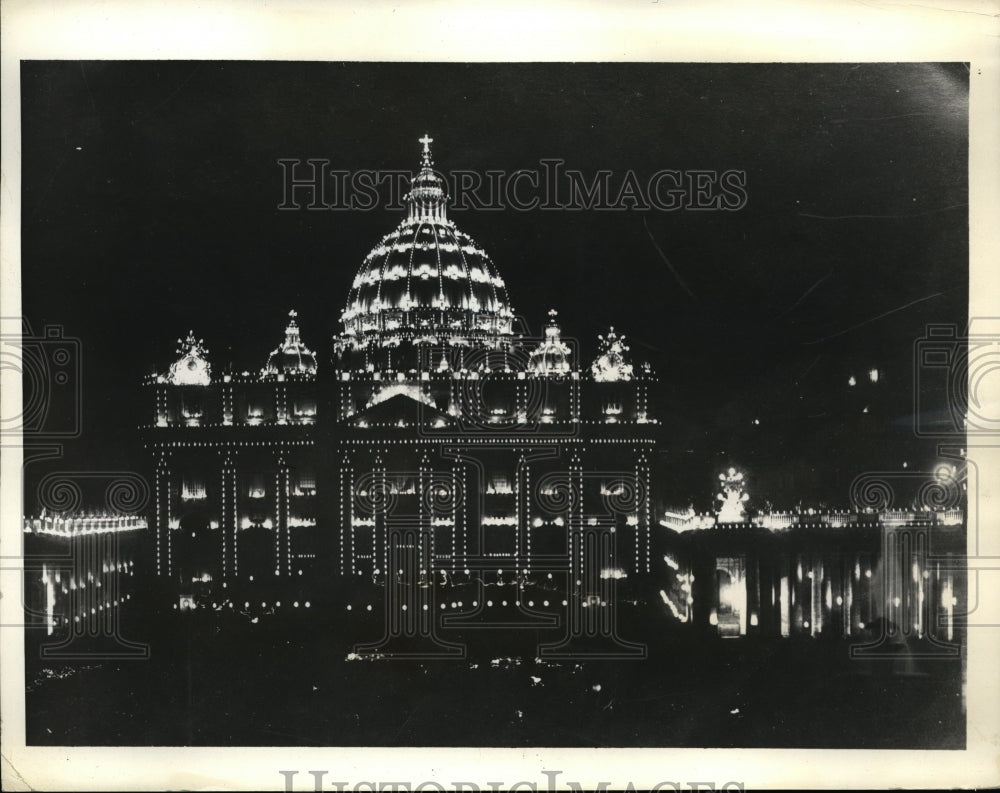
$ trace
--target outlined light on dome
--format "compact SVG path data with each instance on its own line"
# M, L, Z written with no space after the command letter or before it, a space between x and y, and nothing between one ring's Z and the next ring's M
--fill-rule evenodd
M263 376L296 374L315 375L317 370L317 363L315 354L301 341L299 328L296 321L297 312L293 309L289 311L289 322L286 328L284 341L269 356L267 363L262 371Z

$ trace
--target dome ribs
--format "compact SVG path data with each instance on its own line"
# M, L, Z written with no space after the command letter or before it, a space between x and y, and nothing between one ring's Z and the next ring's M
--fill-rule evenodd
M487 253L445 216L447 198L441 178L425 162L413 178L407 200L407 216L373 248L364 261L350 289L348 303L342 315L343 331L338 343L354 349L396 348L401 342L419 344L433 338L445 348L450 345L497 347L510 340L512 312L505 284Z

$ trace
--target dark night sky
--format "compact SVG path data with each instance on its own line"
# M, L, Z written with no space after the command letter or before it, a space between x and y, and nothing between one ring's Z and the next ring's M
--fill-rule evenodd
M56 467L113 469L144 464L137 441L142 375L171 362L177 337L192 328L205 339L215 368L256 369L281 338L287 309L298 308L304 341L326 356L353 276L366 254L400 219L396 211L278 211L283 186L279 158L326 157L339 169L414 169L418 160L417 136L430 132L438 169L538 169L540 158L557 157L585 173L634 170L642 177L664 168L746 170L748 205L738 212L583 211L453 212L452 219L488 251L506 279L514 306L537 329L549 307L558 307L565 334L578 337L589 361L597 334L613 323L629 335L635 360L649 359L662 375L668 461L679 470L678 500L711 495L711 471L724 460L745 464L778 506L791 505L788 471L817 471L794 482L795 493L846 505L845 483L862 471L930 463L935 447L913 437L913 346L928 322L966 324L968 296L967 152L968 70L963 64L574 64L371 64L195 62L27 62L22 65L23 219L23 308L36 331L55 322L82 341L84 434ZM683 289L654 246L652 236L689 289ZM877 386L864 379L871 366L884 373Z

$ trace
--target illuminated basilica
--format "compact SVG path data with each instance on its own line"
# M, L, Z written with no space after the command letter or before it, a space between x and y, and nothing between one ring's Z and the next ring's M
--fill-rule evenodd
M887 612L870 588L883 572L880 516L852 517L846 555L842 543L810 543L808 524L798 517L778 529L749 521L739 503L724 504L717 520L666 510L668 473L657 469L660 426L655 411L656 376L648 364L632 360L626 338L611 327L588 354L562 332L556 311L550 311L541 334L534 337L513 309L506 282L486 252L448 218L447 196L425 135L420 166L406 198L406 216L364 259L350 287L330 355L307 348L291 310L282 340L254 372L220 374L212 368L210 349L193 332L180 340L175 363L146 381L152 420L145 437L155 470L155 513L151 517L156 575L170 586L181 606L315 608L332 588L343 594L330 606L389 614L388 635L436 636L450 625L570 625L569 634L609 638L619 655L641 651L618 637L608 604L643 580L667 620L700 623L725 635L814 633L823 623L849 635ZM906 618L926 631L959 585L916 544L904 550L919 562L919 600L908 601Z

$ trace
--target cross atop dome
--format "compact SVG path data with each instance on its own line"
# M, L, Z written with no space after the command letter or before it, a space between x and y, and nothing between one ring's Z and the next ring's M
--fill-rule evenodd
M286 338L284 348L287 350L294 347L300 343L299 338L299 329L296 321L297 313L296 309L292 309L288 312L289 322L286 328Z
M422 137L417 140L423 145L422 154L422 159L421 163L422 167L432 167L433 163L431 155L430 144L435 140L426 133Z
M545 336L550 339L559 339L561 333L561 329L557 321L558 311L554 308L547 311L549 320L545 330Z
M420 172L411 180L411 189L406 198L409 205L407 221L417 221L446 222L447 197L443 179L435 172L430 146L434 139L426 133L418 140L422 145L422 151Z

